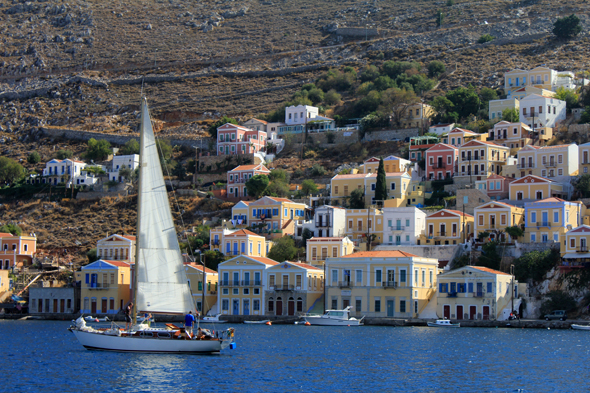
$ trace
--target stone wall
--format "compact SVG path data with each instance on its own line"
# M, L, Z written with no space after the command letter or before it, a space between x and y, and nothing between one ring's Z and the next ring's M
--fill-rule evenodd
M468 214L473 215L474 213L474 209L479 206L492 200L488 196L479 190L471 189L457 189L456 192L456 206L453 210L462 211ZM464 202L464 197L467 196L468 200L466 204ZM445 191L447 191L447 187L452 185L445 186Z
M339 144L348 144L355 143L359 141L359 131L354 129L350 130L333 131L317 132L308 132L308 144L310 137L314 144L316 144L319 142L320 146L324 148L333 147ZM297 144L302 143L305 137L305 133L298 133L296 134L292 134L292 143ZM335 136L334 143L328 143L328 133L333 133ZM280 137L284 138L284 134L281 134Z
M376 131L371 131L366 133L364 137L363 141L373 141L378 140L385 141L389 141L395 138L403 140L408 137L413 137L419 135L419 128L411 128L409 129L390 130Z
M346 28L340 28L336 29L335 34L337 35L351 37L372 37L379 36L380 34L378 29L368 29L360 27L356 28L348 27Z
M59 128L55 128L41 127L40 129L45 136L56 138L60 138L83 141L85 142L92 138L99 140L102 139L107 140L110 144L122 145L132 139L135 139L139 141L139 135L108 134L96 132L74 130ZM208 146L210 141L216 142L214 138L196 138L198 139L175 140L168 140L172 146L176 145L190 147L199 146L204 150L208 150Z
M375 247L375 251L398 250L426 258L434 258L438 260L442 260L451 261L457 254L462 247L462 245L436 245L438 246L430 245L402 246L380 245Z
M230 170L240 165L260 164L260 159L253 154L241 154L239 155L201 155L199 158L199 167L196 174L200 177L200 173L211 174L211 171L224 171L221 175L226 179L225 172L226 166ZM220 163L220 169L218 170L217 163ZM210 170L206 168L210 166Z

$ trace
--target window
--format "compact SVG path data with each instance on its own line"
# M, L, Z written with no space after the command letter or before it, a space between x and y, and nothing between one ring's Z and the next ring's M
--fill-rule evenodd
M530 223L532 224L536 223L537 219L536 221L536 212L531 212L531 219Z
M380 270L376 270L375 273L375 282L378 283L382 282L382 271Z
M338 186L334 186L334 192L337 196L338 192Z
M258 299L254 299L253 302L253 310L256 311L260 311L260 300Z
M575 243L576 245L575 238L571 238L570 241L570 246L571 248L575 248Z
M379 298L375 298L374 302L375 310L376 314L378 312L381 312L381 299Z
M374 183L372 184L371 185L371 190L374 191L375 191L376 187L376 184Z
M396 188L396 184L397 183L393 182L391 184L391 190L395 190Z
M559 212L554 212L554 223L559 223Z
M406 283L406 270L400 270L400 283Z
M333 271L332 269L332 283L337 283L338 279L338 270L334 269Z
M463 199L463 203L466 204L468 203L468 196L464 196Z
M229 299L222 299L222 310L224 311L228 311L229 309Z
M400 300L400 311L401 313L405 313L406 311L406 301L404 300Z
M431 269L429 272L429 282L432 287L433 281L433 272Z
M490 293L492 292L492 284L493 283L489 282L487 284L487 292Z
M536 235L535 233L531 233L531 241L532 243L536 242Z

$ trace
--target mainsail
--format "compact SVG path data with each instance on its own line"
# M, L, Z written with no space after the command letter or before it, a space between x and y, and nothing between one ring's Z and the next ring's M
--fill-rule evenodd
M169 202L158 153L148 108L147 101L142 99L140 155L140 175L138 201L138 224L136 272L137 276L136 299L137 310L142 312L176 314L182 314L194 309L194 303L192 299L181 255L176 232L170 209Z

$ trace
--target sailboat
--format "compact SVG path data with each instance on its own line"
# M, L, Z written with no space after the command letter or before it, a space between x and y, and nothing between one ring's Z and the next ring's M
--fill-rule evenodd
M133 325L131 329L121 330L113 324L109 329L96 329L88 326L81 316L70 329L85 348L90 349L130 352L193 353L216 353L228 347L234 348L234 329L230 328L213 334L206 334L199 337L171 324L167 324L164 328L152 327L142 323L137 323L137 313L164 314L177 314L184 315L195 307L185 270L173 221L146 98L143 98L141 107L140 156L136 261L135 265Z

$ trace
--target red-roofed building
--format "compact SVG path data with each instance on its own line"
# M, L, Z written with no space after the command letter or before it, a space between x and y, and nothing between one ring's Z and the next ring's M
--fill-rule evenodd
M322 269L313 266L305 263L285 261L265 270L264 274L267 285L264 290L265 306L265 311L266 315L274 315L278 316L285 315L293 316L311 312L311 309L322 296L324 289L324 273Z
M510 148L498 145L492 142L477 140L472 140L459 146L459 156L456 177L462 177L466 180L478 181L486 178L493 174L500 174L502 170L502 166L505 165L510 153Z
M32 263L33 258L36 252L36 243L37 239L35 235L33 234L29 236L14 236L9 233L0 233L0 269L5 270L9 270L13 268L18 268L29 267Z
M265 239L265 237L246 229L231 229L219 227L211 230L210 235L211 242L210 247L211 250L217 250L227 256L232 256L245 255L255 257L265 257L272 246L272 242Z
M459 244L468 240L473 236L474 222L474 217L468 214L456 210L446 209L441 210L431 214L426 217L426 234L421 243L427 245L442 245Z
M76 272L76 279L81 282L81 312L87 314L93 315L108 314L117 314L131 300L131 264L127 262L119 260L100 259L81 268L81 271Z
M498 200L505 199L509 198L510 184L515 181L515 179L502 176L501 175L491 174L487 179L478 181L475 182L475 188L486 194L493 200Z
M218 275L217 271L205 267L199 263L184 263L186 273L193 299L196 305L197 310L205 315L207 315L212 308L216 306L217 302L218 279ZM203 305L203 284L204 280L206 281L204 303Z
M118 260L130 262L135 262L136 246L136 237L131 235L122 235L114 234L101 239L97 242L97 257L111 260Z
M354 252L354 243L347 237L313 237L307 240L306 245L306 258L307 262L313 265L323 266L325 260L329 257L339 257L351 254Z
M487 238L482 240L498 240L498 238L505 240L508 236L506 233L506 227L520 226L524 224L524 209L505 203L496 201L492 201L479 206L474 209L475 223L475 227L474 232L476 236L483 232L487 232L490 234Z
M581 225L583 216L585 215L586 209L585 205L579 201L567 201L555 197L552 197L532 202L525 202L525 237L524 241L528 243L562 243L565 239L566 232Z
M435 294L438 270L438 259L424 258L399 250L393 251L366 251L326 260L326 308L337 310L351 306L353 315L360 317L381 317L408 318L419 317Z
M249 154L258 152L264 149L266 145L267 135L265 131L254 130L244 127L236 125L230 123L226 123L217 129L217 155Z
M459 147L468 142L473 140L486 141L488 135L476 133L472 131L460 128L455 128L449 132L448 135L443 138L443 143L459 148Z
M519 296L519 284L510 274L485 267L477 266L466 266L443 273L438 276L438 292L436 297L437 305L437 318L443 318L455 320L507 320L512 310L512 303L517 312L520 308L521 300Z
M427 179L434 180L451 179L455 172L458 156L458 149L453 146L442 143L438 143L425 151L426 165L425 170Z
M227 193L228 197L233 197L237 198L242 197L248 197L247 190L245 184L251 177L258 175L269 175L271 171L262 164L257 165L241 165L227 172Z

